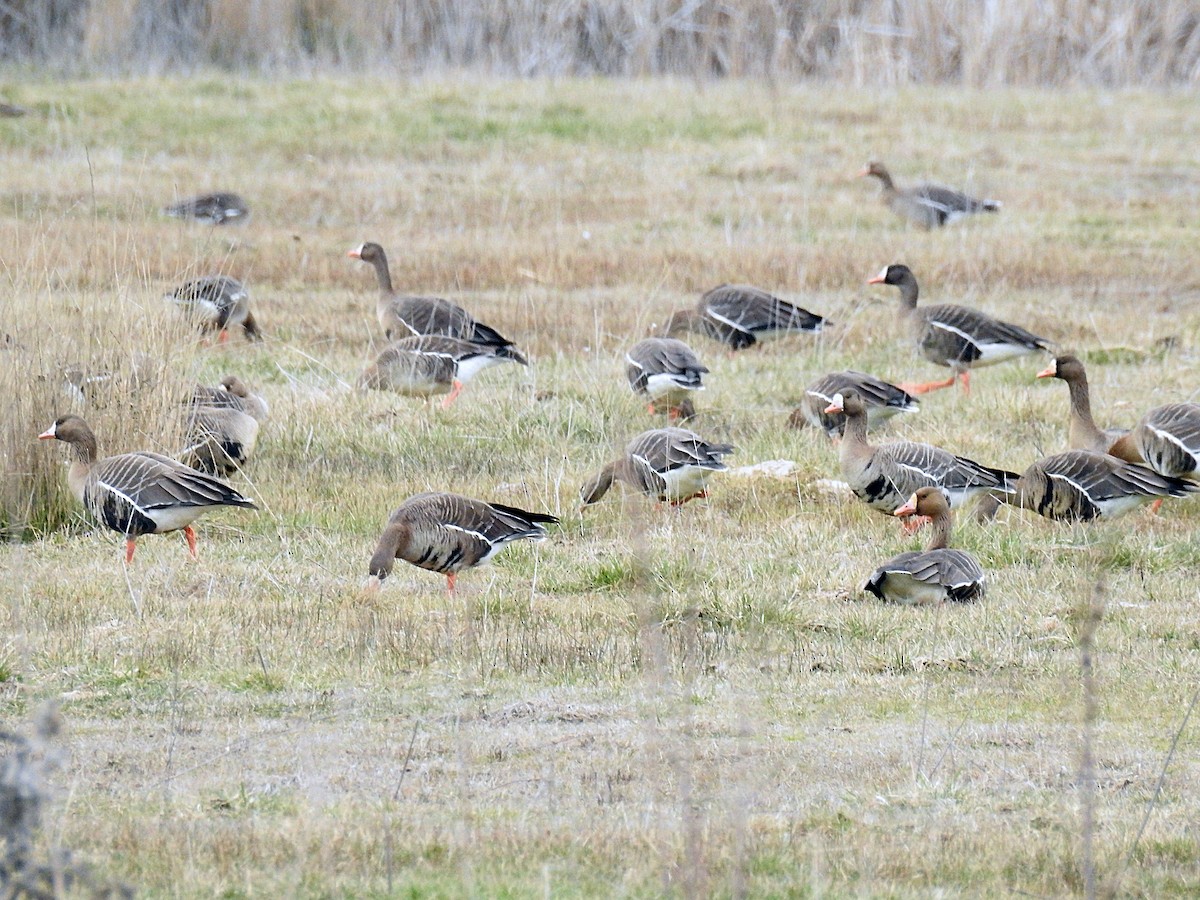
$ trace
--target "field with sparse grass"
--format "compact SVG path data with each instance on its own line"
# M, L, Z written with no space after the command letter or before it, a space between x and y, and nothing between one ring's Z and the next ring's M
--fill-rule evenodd
M841 476L825 436L785 425L809 380L848 365L897 381L941 378L897 328L895 294L863 284L887 262L908 262L929 301L962 301L1021 324L1086 358L1101 424L1131 426L1150 405L1195 397L1200 361L1195 94L759 86L751 84L211 79L8 83L4 94L31 112L0 124L0 284L3 288L0 524L12 538L0 552L0 719L15 726L55 699L66 726L43 842L68 848L147 897L780 896L1193 896L1200 888L1200 765L1191 711L1200 657L1200 501L1087 527L1060 526L1011 510L986 527L962 517L955 542L979 556L991 580L986 601L962 608L889 608L858 592L875 565L924 541L817 482ZM690 341L711 370L692 428L739 447L732 464L793 460L789 478L718 476L708 499L671 511L619 491L580 516L579 484L654 420L624 382L623 350L720 281L753 281L834 320L828 331L734 354L697 336ZM199 564L189 563L181 536L144 537L132 566L123 566L120 536L92 525L65 490L64 449L33 438L67 410L86 414L106 451L180 448L179 400L227 373L238 373L272 404L256 458L235 483L263 508L203 518ZM451 408L352 386L381 344L372 271L345 253L367 239L388 249L397 288L450 297L517 342L533 363L485 371ZM422 490L450 490L561 515L549 541L510 547L489 566L463 574L453 601L439 576L401 564L374 599L359 593L378 531L399 501ZM978 371L969 396L942 390L887 430L1014 470L1066 444L1067 391L1028 360ZM876 184L852 177L870 157L888 161L902 185L931 178L1005 201L1004 212L931 233L909 229L878 202ZM266 342L202 345L161 298L184 279L218 270L246 281ZM162 217L163 205L214 188L240 191L254 208L247 226L212 230ZM68 366L112 375L81 402L62 387ZM1094 688L1085 691L1081 649L1091 642Z

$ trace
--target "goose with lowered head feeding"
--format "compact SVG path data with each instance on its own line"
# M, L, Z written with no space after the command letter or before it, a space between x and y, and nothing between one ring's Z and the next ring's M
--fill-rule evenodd
M792 333L819 333L827 322L823 317L781 299L758 287L742 284L723 284L704 294L695 308L674 312L662 330L662 337L677 337L692 331L726 344L732 352L749 347L762 340Z
M608 464L586 482L581 489L581 500L584 507L597 502L607 493L615 481L621 481L643 494L677 506L695 498L707 498L707 481L714 472L727 470L722 458L736 449L730 444L711 444L690 430L675 427L645 431L634 438L619 459Z

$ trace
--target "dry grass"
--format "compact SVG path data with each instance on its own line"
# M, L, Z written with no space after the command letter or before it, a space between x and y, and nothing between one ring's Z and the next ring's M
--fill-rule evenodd
M931 299L968 301L1089 353L1098 412L1111 424L1129 424L1150 404L1190 397L1198 374L1192 98L1142 93L774 90L746 84L279 82L218 80L15 84L10 91L32 114L3 126L0 219L9 348L0 352L5 406L6 524L32 524L37 539L2 548L0 707L7 719L25 715L40 698L60 697L72 756L50 833L113 876L157 895L889 895L1084 891L1079 763L1086 721L1078 645L1093 587L1104 580L1108 605L1092 637L1088 840L1096 884L1151 897L1195 891L1197 761L1180 751L1158 792L1159 773L1194 689L1199 510L1187 503L1093 528L1062 528L1018 514L957 531L993 579L987 602L963 609L899 610L863 600L856 588L876 563L909 545L890 521L817 491L814 481L838 475L834 452L818 435L782 426L811 377L850 364L892 379L934 376L894 332L894 297L862 285L884 262L908 261ZM87 405L108 450L174 446L174 403L191 381L237 372L268 395L273 415L242 487L265 509L204 520L200 565L189 565L179 537L146 538L125 578L117 536L92 530L70 504L38 486L61 478L61 451L31 441L69 403L57 373L70 362L123 374ZM837 321L830 334L736 355L696 342L712 372L696 430L738 444L737 462L794 459L792 480L721 478L710 501L667 514L612 496L581 520L573 511L582 478L651 421L621 380L621 348L720 280L758 281ZM377 338L372 275L344 252L369 238L390 250L396 284L456 298L529 351L535 364L485 372L452 409L347 389ZM377 529L401 498L432 487L525 504L565 516L549 543L511 548L490 567L464 576L452 602L435 576L402 566L375 601L357 594ZM1014 469L1064 442L1066 390L1034 381L1032 363L982 371L969 401L945 391L893 428ZM1005 200L1003 214L933 235L904 229L852 175L869 156L889 160L903 182L929 176ZM247 282L268 341L200 348L159 299L169 286L215 267ZM255 211L245 229L210 231L161 218L156 210L177 197L217 187L242 191ZM131 396L133 360L157 375Z

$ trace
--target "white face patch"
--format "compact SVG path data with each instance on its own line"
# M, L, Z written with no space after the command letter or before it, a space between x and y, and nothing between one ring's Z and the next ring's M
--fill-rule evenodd
M844 398L842 393L838 391L831 399L829 403L830 406L835 406L839 408L844 408Z
M881 281L885 281L887 276L888 270L891 266L884 266L880 271L876 277L878 279Z

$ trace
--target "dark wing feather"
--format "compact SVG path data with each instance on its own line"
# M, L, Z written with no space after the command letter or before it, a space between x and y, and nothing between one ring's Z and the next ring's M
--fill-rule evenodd
M1135 440L1139 450L1149 466L1159 473L1183 477L1195 473L1200 466L1200 404L1190 403L1174 403L1154 408L1143 417L1135 432Z
M701 298L700 307L701 311L734 329L751 334L779 331L800 331L815 332L821 330L823 318L754 286L725 284L711 290Z
M948 332L959 334L977 346L985 344L1007 344L1026 347L1030 350L1048 350L1046 340L1019 326L996 319L976 309L956 304L941 304L920 308L919 312L930 325Z

